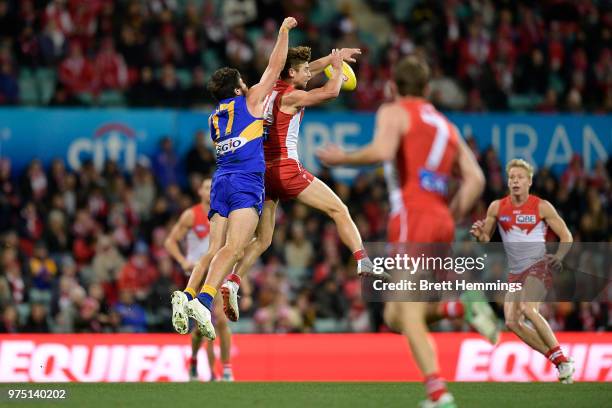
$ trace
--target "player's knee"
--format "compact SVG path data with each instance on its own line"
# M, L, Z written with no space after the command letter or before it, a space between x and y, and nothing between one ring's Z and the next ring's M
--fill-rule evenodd
M327 212L330 217L336 219L334 218L341 217L345 217L349 215L349 211L347 206L343 203L339 201L338 202L334 202L334 204L330 206Z
M208 248L206 255L212 258L222 247L221 245L211 243Z
M266 234L259 237L258 236L257 240L258 247L260 254L264 252L271 246L273 238L273 234Z
M226 244L222 249L223 250L235 261L236 261L243 257L244 255L244 248L237 245Z

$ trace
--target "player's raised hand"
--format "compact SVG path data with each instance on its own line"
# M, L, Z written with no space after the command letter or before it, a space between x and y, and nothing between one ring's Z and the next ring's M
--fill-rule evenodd
M284 29L288 31L297 26L297 21L295 18L291 17L286 17L288 18L285 18L280 28L280 32L281 31Z
M339 50L340 55L343 61L354 63L356 61L355 57L363 52L358 48L343 48Z
M331 60L331 65L334 70L341 70L342 64L343 59L342 58L339 50L337 49L333 49L331 55L332 59Z
M323 164L330 166L338 165L344 163L345 158L346 154L343 149L338 146L334 144L329 144L317 150L316 155Z

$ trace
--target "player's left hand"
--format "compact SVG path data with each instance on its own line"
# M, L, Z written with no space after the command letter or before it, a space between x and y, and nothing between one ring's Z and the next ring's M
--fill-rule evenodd
M340 57L341 57L343 61L354 63L356 60L354 56L359 55L363 52L358 48L343 48L339 50Z
M316 153L316 155L323 164L330 166L336 165L343 164L345 160L346 154L342 148L337 145L333 144L326 144L323 148L319 148Z
M546 254L548 255L545 255L544 259L547 265L551 268L553 272L557 272L561 270L562 268L562 261L558 256L550 254Z

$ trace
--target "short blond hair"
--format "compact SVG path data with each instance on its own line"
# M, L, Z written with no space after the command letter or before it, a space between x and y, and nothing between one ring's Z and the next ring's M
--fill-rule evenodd
M526 161L522 159L512 159L511 161L507 163L506 169L506 173L509 174L510 169L517 167L525 169L528 173L530 179L532 178L534 173L534 169L533 166Z

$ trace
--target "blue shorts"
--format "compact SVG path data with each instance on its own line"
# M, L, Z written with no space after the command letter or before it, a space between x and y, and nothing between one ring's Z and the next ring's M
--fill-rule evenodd
M220 175L215 174L212 181L210 210L208 216L210 220L216 212L223 217L227 218L232 211L245 208L254 208L260 216L261 215L264 197L264 173L229 173Z

